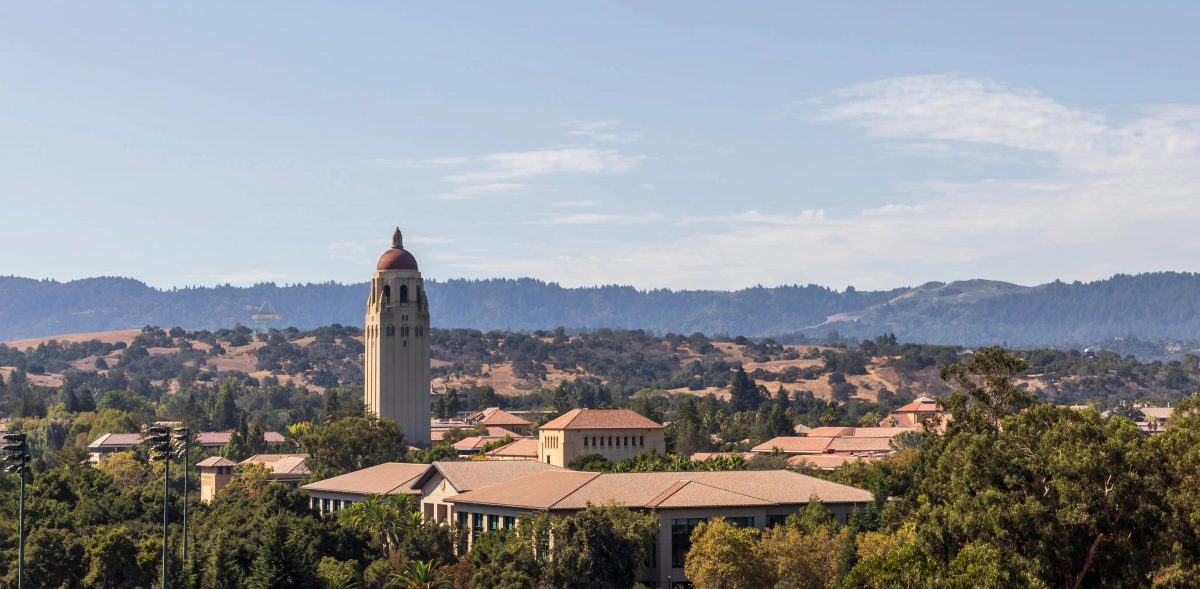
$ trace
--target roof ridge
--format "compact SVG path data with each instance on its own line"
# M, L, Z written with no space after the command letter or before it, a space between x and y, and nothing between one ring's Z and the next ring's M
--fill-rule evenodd
M603 473L584 473L580 471L562 470L564 471L546 471L549 472L564 472L586 474L590 475L573 489L569 492L564 494L560 498L549 505L547 509L552 509L567 499L598 478Z
M666 489L647 502L646 505L652 507L656 507L683 488L694 481L684 479L680 479L673 483Z
M727 488L709 484L700 481L692 480L690 482L710 488L754 499L772 504L778 504L778 502L739 491L735 491Z

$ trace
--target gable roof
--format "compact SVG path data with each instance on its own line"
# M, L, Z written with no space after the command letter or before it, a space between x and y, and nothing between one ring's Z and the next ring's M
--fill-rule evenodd
M860 503L872 500L872 494L867 491L784 470L764 471L619 473L592 473L561 470L540 473L512 481L462 493L446 500L453 503L488 504L530 509L571 510L583 509L589 504L616 502L630 508L666 508L806 504L813 496L825 503Z
M776 448L785 453L823 453L834 438L830 437L819 437L810 435L801 437L795 436L783 436L774 438L752 448L752 452L768 453L773 452Z
M841 454L800 454L788 457L787 462L789 466L804 466L824 470L832 470L853 462L862 461L870 462L880 458L879 456L865 455L864 456Z
M511 443L492 450L486 453L487 456L504 457L525 457L536 458L539 450L539 440L532 438L521 438L515 440Z
M483 410L468 418L469 421L479 424L498 426L529 426L530 422L498 407L491 407Z
M199 468L220 467L226 466L231 467L238 464L226 458L218 456L214 456L205 459L197 463L195 466Z
M102 449L131 448L142 442L143 438L143 433L105 433L88 445L88 448L93 450Z
M321 491L368 495L374 494L383 495L420 493L414 483L431 469L431 465L389 462L305 485L301 488L310 491Z
M422 475L421 479L413 483L415 488L423 487L435 472L442 475L445 480L459 492L464 492L511 481L537 473L564 470L559 467L533 460L508 460L482 461L434 462L431 469Z
M664 426L628 409L585 409L574 409L565 413L557 418L540 426L539 430L596 429L663 429Z
M248 464L253 463L265 465L274 475L285 476L301 476L311 474L304 461L308 458L308 454L256 454L244 460L240 464Z

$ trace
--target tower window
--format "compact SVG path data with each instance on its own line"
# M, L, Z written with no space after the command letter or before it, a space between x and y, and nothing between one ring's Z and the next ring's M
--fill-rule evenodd
M400 303L404 304L408 303L408 292L407 285L400 285Z
M382 301L384 306L390 305L390 294L391 292L390 285L384 285L382 292Z

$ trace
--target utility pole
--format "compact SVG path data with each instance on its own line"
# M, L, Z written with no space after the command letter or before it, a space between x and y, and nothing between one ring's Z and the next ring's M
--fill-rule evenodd
M17 462L6 467L4 471L18 473L20 478L19 489L19 527L18 531L19 547L18 574L18 589L23 589L24 542L25 536L24 527L25 486L29 468L30 457L27 446L27 434L22 433L4 435L3 439L8 443L3 446L4 462Z
M162 589L168 589L168 560L169 538L169 466L173 453L171 441L171 431L169 427L156 426L148 429L150 435L148 439L151 452L150 461L160 461L164 462L163 535L161 584Z
M174 430L177 447L181 443L183 475L183 512L182 516L183 546L182 553L184 563L187 563L189 546L188 525L188 500L189 490L190 450L190 442L191 438L189 428L185 427L179 427Z

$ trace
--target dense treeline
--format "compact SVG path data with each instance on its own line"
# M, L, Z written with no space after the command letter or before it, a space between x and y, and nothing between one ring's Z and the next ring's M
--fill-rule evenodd
M904 341L974 345L1001 343L1026 346L1088 345L1116 338L1195 341L1200 334L1200 275L1188 273L1149 273L1084 283L1052 283L1031 288L980 280L881 291L835 290L815 285L748 288L734 292L649 290L617 286L570 288L531 279L427 281L434 326L530 331L564 325L574 331L604 327L664 332L789 336L793 340L827 338L832 330L844 337L863 339L891 331ZM248 311L268 300L285 313L284 323L304 329L335 323L360 325L367 284L323 284L198 287L158 290L132 279L100 277L62 283L0 276L0 340L57 334L132 328L148 324L179 325L208 329L226 328L250 321ZM827 324L828 317L840 314L842 320Z

